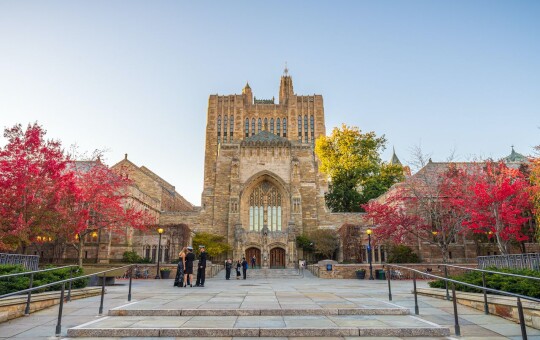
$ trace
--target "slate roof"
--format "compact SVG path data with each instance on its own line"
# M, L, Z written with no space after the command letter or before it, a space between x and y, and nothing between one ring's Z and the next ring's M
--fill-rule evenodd
M512 145L512 150L510 155L504 158L503 157L503 161L508 163L509 162L513 163L522 162L528 162L528 158L523 155L519 153L515 152L514 148Z
M262 131L257 134L244 139L241 144L250 143L290 143L288 139L278 136L268 131Z

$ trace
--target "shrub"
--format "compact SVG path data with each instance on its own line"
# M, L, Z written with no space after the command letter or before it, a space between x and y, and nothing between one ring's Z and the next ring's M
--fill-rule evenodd
M70 276L70 269L73 270L73 277L75 277L83 275L81 268L77 267L78 268L66 268L40 273L34 274L33 287L35 287L62 280L68 279ZM30 275L24 275L0 280L0 295L22 290L29 288ZM25 272L24 268L19 265L0 265L0 275L15 273ZM87 278L73 280L72 288L82 288L87 286L88 282ZM33 291L33 293L38 293L48 291L61 290L61 284L57 284L49 287ZM55 266L49 266L44 269L52 268Z
M133 251L127 251L123 253L123 255L122 262L129 263L141 263L143 259L135 252Z
M387 263L419 263L420 259L418 255L409 247L405 245L395 245L390 248Z
M525 279L497 274L490 274L486 273L486 287L490 288L537 298L540 298L540 284L536 280ZM449 278L480 286L482 286L482 272L469 271L461 275L449 276ZM540 272L527 269L505 269L489 268L487 269L505 273L509 273L535 277L540 277ZM460 284L456 284L456 290L466 292L470 292L481 293L481 290L465 286ZM433 288L445 288L444 280L436 280L429 282L429 286Z

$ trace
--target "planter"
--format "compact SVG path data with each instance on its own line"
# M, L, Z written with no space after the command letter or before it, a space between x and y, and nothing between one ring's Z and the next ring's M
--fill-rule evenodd
M363 279L361 280L365 279L366 271L356 271L355 274L356 272L356 277L359 279Z
M170 277L170 275L171 271L160 271L161 277L163 279L169 279Z

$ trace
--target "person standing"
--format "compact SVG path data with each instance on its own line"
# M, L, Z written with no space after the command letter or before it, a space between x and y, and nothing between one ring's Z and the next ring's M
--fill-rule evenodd
M174 286L180 287L184 287L184 272L186 267L185 266L185 260L187 249L188 248L184 247L179 254L179 259L177 269L177 271L174 282Z
M185 263L186 265L184 275L184 280L185 284L184 287L187 287L188 283L192 288L192 283L193 277L192 279L193 273L193 262L195 259L195 254L193 253L193 249L190 245L187 249L188 253L186 255L185 259L186 259Z
M248 263L245 258L243 258L242 265L243 275L243 279L246 280L247 275Z
M204 287L205 277L206 263L207 255L205 251L205 246L203 245L199 245L200 254L198 266L196 283L196 287Z
M253 257L251 259L251 265L252 269L254 269L256 265L256 257L254 254Z
M229 280L230 278L232 266L232 260L230 258L225 261L226 276L226 280Z
M240 260L237 260L236 265L236 278L237 280L240 279L241 272L240 271L242 266Z

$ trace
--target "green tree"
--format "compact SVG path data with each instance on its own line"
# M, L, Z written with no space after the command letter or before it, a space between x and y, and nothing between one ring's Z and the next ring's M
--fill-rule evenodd
M199 253L198 246L203 244L207 253L210 257L214 258L218 256L226 253L232 249L227 243L224 236L221 236L205 232L201 232L196 234L193 238L193 242L192 243L198 254Z
M333 230L323 229L317 229L310 233L308 237L312 241L315 253L323 256L323 257L331 259L334 253L339 247L339 242L337 233Z
M323 136L316 140L315 151L320 161L320 171L330 177L329 191L325 195L326 203L333 212L349 212L362 211L361 204L367 203L371 199L377 197L383 193L392 185L404 179L402 166L398 164L389 164L381 161L380 154L384 149L386 141L385 136L377 137L374 132L363 133L356 127L350 127L343 124L341 128L334 128L330 137Z

